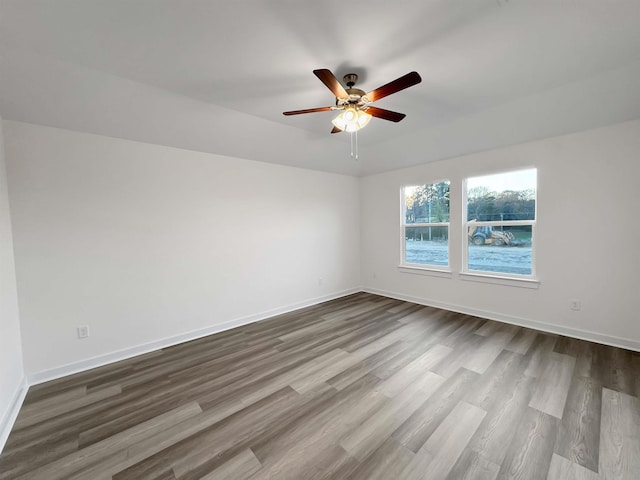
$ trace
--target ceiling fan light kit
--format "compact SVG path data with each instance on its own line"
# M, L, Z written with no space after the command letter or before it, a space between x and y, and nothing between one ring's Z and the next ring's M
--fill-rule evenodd
M349 106L332 121L334 126L341 131L344 131L352 133L365 127L369 122L372 116L362 109L358 110L354 106Z
M335 106L314 108L301 110L283 112L286 116L334 110L343 110L340 114L332 120L333 128L330 133L338 133L345 131L352 134L351 145L352 143L351 156L357 158L357 135L356 140L355 156L353 145L353 134L367 125L373 116L390 121L399 122L407 115L371 106L370 104L382 98L417 84L421 82L421 78L417 72L411 72L393 81L367 93L360 89L354 87L358 79L357 73L349 73L342 78L347 88L346 90L329 69L319 69L312 72L333 92L336 99Z

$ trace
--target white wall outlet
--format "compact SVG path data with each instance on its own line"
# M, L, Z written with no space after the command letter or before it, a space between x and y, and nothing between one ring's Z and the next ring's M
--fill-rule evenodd
M581 304L580 300L576 299L570 299L569 301L569 305L570 309L576 311L580 311L581 309Z
M90 337L89 336L89 326L87 325L82 325L77 327L77 335L78 339L82 339Z
M319 278L318 281L318 286L323 286L324 283L324 279L323 278Z

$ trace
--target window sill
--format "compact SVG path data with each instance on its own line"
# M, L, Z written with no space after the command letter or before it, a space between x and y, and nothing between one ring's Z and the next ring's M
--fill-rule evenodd
M447 269L441 269L434 267L420 266L398 265L398 271L410 274L432 276L442 278L452 278L452 272Z
M533 289L538 289L541 281L531 278L519 278L477 273L461 272L459 275L462 280L508 286Z

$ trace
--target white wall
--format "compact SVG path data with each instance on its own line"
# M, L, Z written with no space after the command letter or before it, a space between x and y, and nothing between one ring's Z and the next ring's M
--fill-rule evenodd
M363 285L369 290L419 302L629 347L640 350L640 327L637 304L640 264L639 229L640 204L638 186L640 171L640 120L602 128L441 161L363 178L361 185L362 245L361 268ZM462 261L462 226L461 184L464 177L512 169L520 167L536 167L538 171L538 221L535 247L537 272L541 283L538 289L531 289L466 281L458 277ZM399 192L402 185L429 183L444 178L451 179L451 253L452 279L403 273L397 269L400 259L400 217ZM578 312L569 309L570 298L580 299L583 308Z
M0 452L12 425L25 388L25 380L22 356L22 345L19 318L11 223L7 188L2 129L0 127Z
M37 381L148 349L197 334L203 334L237 322L251 320L355 290L359 284L359 182L357 178L269 164L15 122L4 121L6 150L26 372ZM91 336L83 340L76 339L76 326L89 324Z
M359 179L14 122L3 122L26 372L37 381L254 319L352 291L361 283L370 291L640 349L640 326L633 301L639 268L636 182L640 175L640 122L636 121L452 159ZM399 273L399 186L448 178L452 181L452 241L461 236L460 182L466 176L530 166L538 167L539 181L537 243L538 290L462 281L456 273L461 269L461 248L451 249L452 279ZM3 278L2 380L17 388L22 372L14 285ZM2 213L2 264L11 263L6 193ZM76 326L90 325L91 337L77 340ZM576 313L568 308L569 297L582 300L582 310ZM5 287L14 301L6 315ZM16 368L3 368L8 356Z

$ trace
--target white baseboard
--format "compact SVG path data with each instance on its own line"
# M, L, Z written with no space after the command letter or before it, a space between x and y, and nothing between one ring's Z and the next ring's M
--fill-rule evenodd
M549 333L559 334L565 336L640 352L640 342L590 331L576 329L555 324L545 323L519 317L511 316L493 312L480 310L464 306L449 304L428 299L415 297L394 292L367 287L362 287L362 291L419 304L479 317L525 327Z
M640 352L640 342L589 331L572 328L466 307L369 287L359 287L315 298L256 314L243 317L205 328L166 338L47 370L35 373L23 378L20 384L14 393L12 405L0 421L0 453L2 451L30 386L130 358L181 343L193 340L241 326L268 319L275 316L360 292L370 293L433 307L534 329L540 331L562 335Z
M326 295L282 307L232 320L205 328L166 338L83 360L55 368L34 373L28 376L29 386L38 384L112 363L203 337L255 322L260 321L285 313L349 295L359 292L361 288L355 288Z
M464 306L444 303L424 298L413 297L399 293L367 287L359 287L318 297L301 302L232 320L205 328L166 338L87 359L51 369L30 374L27 379L28 385L34 385L130 358L174 345L217 333L248 324L267 319L271 317L356 293L361 291L443 309L534 329L627 349L640 352L640 342L589 331L581 330L488 311L480 310Z
M26 396L29 386L27 382L27 378L23 376L12 397L12 401L8 410L5 412L0 420L0 453L2 452L10 433L19 413L21 407Z

